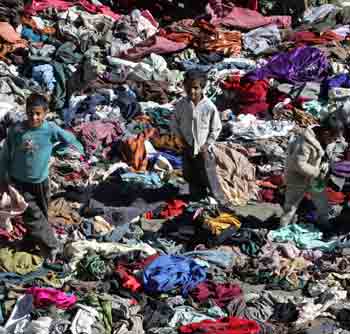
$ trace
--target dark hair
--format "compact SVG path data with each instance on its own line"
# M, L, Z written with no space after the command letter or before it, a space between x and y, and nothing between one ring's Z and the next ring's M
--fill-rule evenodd
M206 73L203 72L198 70L191 70L186 72L184 78L184 82L189 81L199 80L201 82L201 86L204 88L207 82L207 77Z
M27 98L26 105L27 109L30 108L38 107L42 107L44 110L48 110L49 108L49 102L46 96L40 94L34 93Z

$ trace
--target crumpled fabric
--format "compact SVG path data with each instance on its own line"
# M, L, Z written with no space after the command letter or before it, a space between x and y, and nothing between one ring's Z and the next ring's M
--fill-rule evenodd
M101 150L101 146L104 147L109 147L122 133L119 123L115 121L103 120L99 121L87 122L81 125L74 128L74 132L84 146L86 151L87 155L93 155L98 149Z
M278 47L281 42L281 35L279 30L276 25L268 25L270 26L262 27L244 34L243 39L244 49L248 50L256 55L258 55L270 49Z
M328 61L324 54L319 49L311 47L300 47L288 52L280 53L272 57L267 64L254 71L248 73L244 78L252 81L270 78L292 83L298 83L312 81L319 82L323 80L327 77Z
M204 219L203 223L203 227L209 230L212 234L217 236L219 235L228 228L233 227L237 229L239 229L241 225L241 222L236 217L231 214L227 213L220 213L220 215L216 217L206 216Z
M20 44L23 46L21 47L26 47L26 41L21 39L20 35L16 32L11 24L7 22L0 22L0 37L7 42L11 43L12 44Z
M275 24L281 28L285 28L290 27L291 23L291 16L277 16L265 17L258 12L249 9L238 7L234 7L231 11L227 16L220 18L214 14L211 23L216 26L221 25L227 26L233 28L245 30L249 30L257 28L271 24Z
M24 213L24 212L28 206L23 197L16 189L9 185L8 189L9 191L3 193L0 199L0 228L3 228L10 232L12 231L12 228L10 220L12 218L20 215Z
M8 248L0 248L0 267L1 271L20 274L20 275L24 275L29 273L34 272L40 268L43 263L43 258L37 255L34 255L26 252L16 251L12 249Z
M135 61L139 61L149 55L153 53L158 54L165 54L172 53L183 50L187 47L188 44L175 42L161 36L153 36L148 39L132 48L119 55L119 57L128 60Z
M115 20L118 20L120 17L120 15L114 12L107 6L99 4L100 5L96 5L86 0L81 0L74 2L68 2L64 0L35 0L28 4L25 8L25 13L31 15L35 16L39 12L44 11L49 8L54 8L60 11L65 11L71 7L76 5L80 5L87 11L93 13L100 13L111 17Z
M315 226L311 225L300 225L293 224L283 227L269 233L269 238L274 241L279 242L293 241L296 245L298 247L302 249L318 249L326 251L332 251L337 245L337 241L330 241L328 242L322 241L322 234Z
M139 251L147 256L153 255L158 252L153 248L147 244L143 243L139 243L133 246L130 246L118 243L108 242L100 243L95 240L89 241L80 241L69 243L65 246L64 251L65 256L70 259L68 267L73 271L75 271L79 262L83 259L85 255L92 251L99 253L103 255L116 254L126 254L131 253L135 251Z
M82 334L80 333L92 334L95 332L94 327L97 327L96 324L97 323L99 318L99 314L95 308L85 305L81 304L77 304L75 305L79 308L72 322L70 329L71 330L73 334Z
M51 64L44 64L46 65L42 65L34 66L32 70L32 78L41 85L44 85L46 89L50 92L52 92L55 88L56 80L54 76L54 70Z
M197 311L193 308L189 306L180 306L176 308L175 307L175 312L169 322L169 326L175 328L179 326L185 325L198 322L205 320L214 320L215 318L206 314L204 314L201 312Z
M145 268L143 275L143 285L146 292L151 293L157 293L170 291L177 288L181 290L181 294L185 296L201 282L206 279L206 274L205 269L192 260L192 259L181 256L160 256Z
M133 171L146 171L148 164L148 159L145 146L145 141L150 139L157 131L153 128L141 133L135 136L131 136L120 142L119 152L124 162L131 166Z
M205 320L197 323L193 323L188 325L182 326L179 328L179 332L183 334L188 333L199 333L197 332L212 334L256 334L260 333L260 327L257 322L250 320L242 319L234 317L228 317L212 321L214 320Z
M231 136L227 139L232 140L240 139L251 140L267 139L275 137L286 137L289 133L293 129L295 125L293 122L284 120L280 121L276 120L269 121L263 120L259 120L253 115L239 115L236 121L229 121L229 125Z
M215 168L219 183L228 201L233 204L238 206L245 205L250 200L257 196L258 188L255 181L255 168L242 153L238 152L235 145L231 143L215 143L211 149L216 160L216 168Z
M77 301L77 297L71 294L67 294L58 290L51 288L43 288L33 287L26 290L26 294L29 294L33 296L33 303L35 307L39 308L46 307L52 304L54 304L57 308L62 309L68 309L72 307Z
M215 303L215 304L222 308L228 304L234 299L239 298L243 298L243 293L239 285L232 284L228 283L222 284L209 281L199 284L191 293L191 297L196 301L201 303L205 303L212 299Z

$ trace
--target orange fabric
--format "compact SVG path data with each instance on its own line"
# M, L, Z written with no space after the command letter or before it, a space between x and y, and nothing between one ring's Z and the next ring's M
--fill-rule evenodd
M127 163L135 171L144 171L147 169L148 161L145 147L144 142L149 139L156 133L156 129L152 128L144 131L144 132L139 134L135 137L131 137L122 142L121 147L121 154L123 161Z
M188 45L191 44L194 39L194 38L193 34L189 33L178 33L174 32L166 35L167 40L168 39L176 42L188 44Z
M201 28L201 32L199 36L194 40L194 46L201 50L217 52L222 52L228 56L239 56L241 51L241 40L242 34L238 31L223 31L218 29L212 25L202 20L194 24Z
M183 141L179 138L173 135L163 135L161 136L152 138L151 141L155 148L160 149L171 150L180 153L183 151L185 146Z

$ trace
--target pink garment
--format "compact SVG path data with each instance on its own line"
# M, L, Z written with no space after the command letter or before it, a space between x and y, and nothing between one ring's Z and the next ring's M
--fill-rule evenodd
M98 121L86 122L74 128L73 131L78 137L83 145L88 155L93 155L97 149L108 147L119 138L122 133L123 133L119 123L115 121L106 121Z
M33 2L25 7L25 13L31 15L35 15L39 12L41 12L49 8L54 8L60 11L65 11L74 6L80 6L84 8L88 12L97 14L98 13L106 15L111 17L117 21L121 16L110 9L110 7L104 5L96 6L91 3L87 0L77 0L73 1L57 0L32 0Z
M62 309L68 309L74 305L77 301L77 297L74 295L69 295L61 291L57 290L53 288L43 288L33 287L26 290L26 294L31 294L33 297L33 303L35 307L39 308L48 306L54 304L57 308Z
M7 22L0 22L0 37L6 41L10 43L15 44L20 43L20 44L24 43L25 45L25 41L22 40L20 35L16 32L12 25Z
M146 18L154 27L158 28L159 26L159 24L155 19L149 10L145 10L141 12L142 16Z
M211 21L212 24L216 26L223 25L228 26L235 29L239 29L250 30L254 29L271 24L275 24L281 28L286 28L291 26L291 16L277 16L265 17L261 14L259 12L244 8L234 7L228 15L222 18L218 17L214 15Z
M133 48L128 50L123 54L118 57L133 61L137 61L141 60L146 57L152 53L159 54L165 54L180 51L186 48L188 44L180 43L173 41L161 36L152 36L152 37L141 43L137 45Z

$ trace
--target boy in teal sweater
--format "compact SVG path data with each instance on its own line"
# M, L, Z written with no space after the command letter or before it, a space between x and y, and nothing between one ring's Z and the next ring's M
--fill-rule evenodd
M74 146L81 150L81 144L75 139L74 135L60 128L54 123L45 120L49 105L46 97L38 94L32 94L27 100L26 108L27 120L21 123L15 125L9 129L7 138L2 149L0 161L0 175L1 187L3 191L7 189L8 184L13 185L17 190L21 192L28 204L28 208L24 215L24 221L32 238L37 240L45 248L53 261L57 251L58 242L53 231L48 222L48 210L50 190L49 181L49 163L54 145L59 142Z

